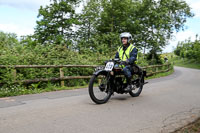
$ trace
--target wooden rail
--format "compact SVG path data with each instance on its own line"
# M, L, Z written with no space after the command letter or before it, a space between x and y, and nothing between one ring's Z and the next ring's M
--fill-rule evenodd
M100 65L12 65L14 66L8 65L0 65L0 68L10 68L14 71L12 71L15 83L19 83L18 82L25 84L28 84L40 82L57 81L61 81L61 86L64 86L64 80L75 79L88 79L92 77L90 76L64 76L63 68L70 68L74 67L85 68L94 68ZM17 81L16 76L17 78L17 73L16 69L20 69L22 68L59 68L60 76L61 77L53 78L47 78L31 79L19 81ZM143 69L147 71L147 76L150 76L158 73L165 72L169 71L170 69L170 65L172 64L165 64L163 65L156 65L141 67ZM158 67L168 66L167 67L167 69L158 71ZM147 69L154 69L152 68L156 68L155 71L150 71Z

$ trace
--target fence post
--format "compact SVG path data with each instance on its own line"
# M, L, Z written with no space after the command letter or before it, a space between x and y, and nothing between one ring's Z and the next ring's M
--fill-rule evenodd
M160 67L156 66L156 75L158 72L158 68Z
M58 69L60 70L60 78L63 78L64 76L63 68ZM61 81L60 84L61 82L61 87L64 87L64 81L62 79Z

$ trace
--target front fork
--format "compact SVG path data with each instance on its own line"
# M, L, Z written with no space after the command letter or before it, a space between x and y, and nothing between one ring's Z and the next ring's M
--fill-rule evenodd
M108 90L106 91L110 91L111 94L115 93L114 92L115 85L114 81L115 75L112 75L111 72L113 71L109 72L108 71L107 78L107 82Z

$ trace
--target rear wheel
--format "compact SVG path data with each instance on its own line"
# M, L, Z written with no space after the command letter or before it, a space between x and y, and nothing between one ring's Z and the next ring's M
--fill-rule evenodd
M102 104L107 102L110 98L112 94L109 83L108 84L108 80L107 73L102 71L103 72L101 72L96 75L92 75L94 76L90 79L89 88L89 94L92 100L93 101L98 104Z
M141 75L134 75L132 83L132 89L133 87L132 91L129 92L129 93L132 97L136 97L140 95L142 91L144 82L144 79L143 74L139 74Z

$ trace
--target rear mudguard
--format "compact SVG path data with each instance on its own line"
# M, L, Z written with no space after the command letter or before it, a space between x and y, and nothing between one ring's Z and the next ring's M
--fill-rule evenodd
M146 71L143 71L143 77L147 77Z
M142 79L143 84L146 84L149 83L144 81L144 77L148 77L145 70L144 72L143 70L143 74Z

